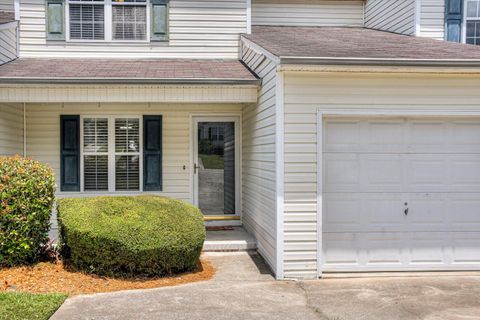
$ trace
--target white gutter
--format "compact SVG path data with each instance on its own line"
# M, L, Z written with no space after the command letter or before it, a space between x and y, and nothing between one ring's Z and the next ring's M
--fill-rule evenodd
M374 58L330 57L312 57L290 56L280 56L280 64L291 64L314 65L338 65L361 66L429 66L460 67L480 67L480 59L417 59L395 58Z

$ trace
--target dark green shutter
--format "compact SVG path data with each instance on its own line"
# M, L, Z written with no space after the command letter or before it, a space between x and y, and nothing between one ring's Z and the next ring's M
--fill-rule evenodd
M464 0L446 0L445 5L445 40L455 42L461 42L462 36L461 38L462 33L463 13L463 4Z
M143 139L144 143L143 154L143 169L144 173L143 186L144 191L162 191L162 116L158 115L152 116L143 116Z
M61 163L61 191L80 191L80 117L77 115L62 115L60 119L60 145Z
M168 0L151 0L151 41L168 41L168 13L169 9Z
M65 11L64 0L46 0L46 32L47 40L65 40Z

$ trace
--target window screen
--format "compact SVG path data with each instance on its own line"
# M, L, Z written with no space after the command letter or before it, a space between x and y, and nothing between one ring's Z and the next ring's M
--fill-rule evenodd
M145 1L117 1L112 1L112 10L113 34L112 36L114 40L146 40L147 36L147 13Z
M104 40L105 37L104 32L105 17L104 12L104 4L95 4L95 1L85 1L85 3L79 3L77 2L69 4L70 32L70 39L93 40Z

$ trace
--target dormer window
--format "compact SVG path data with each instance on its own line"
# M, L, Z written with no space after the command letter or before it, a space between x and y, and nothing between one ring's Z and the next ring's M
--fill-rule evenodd
M83 41L105 42L116 41L163 41L168 40L168 0L51 0L47 0L47 39L59 41L65 40L74 42Z

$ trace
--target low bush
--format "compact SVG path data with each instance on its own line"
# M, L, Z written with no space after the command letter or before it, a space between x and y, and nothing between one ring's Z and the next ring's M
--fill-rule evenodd
M136 196L134 197L105 197L65 199L58 200L58 216L60 231L61 246L60 251L65 261L78 269L102 275L117 276L156 276L192 270L196 268L205 237L205 231L202 214L198 208L178 200L154 196Z
M17 157L0 157L0 267L32 263L39 259L48 241L48 233L50 226L50 219L54 200L55 184L52 169L34 160Z

